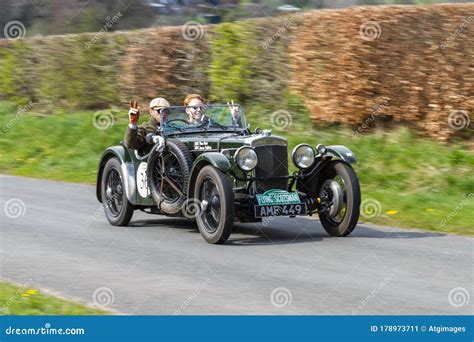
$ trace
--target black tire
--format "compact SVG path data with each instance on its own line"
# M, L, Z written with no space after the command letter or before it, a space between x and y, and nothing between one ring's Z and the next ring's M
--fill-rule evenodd
M101 192L101 196L106 218L113 226L124 226L128 225L133 215L134 207L127 199L123 180L124 176L122 173L121 164L119 160L115 157L108 160L105 165L102 173Z
M229 238L234 224L234 195L232 186L229 179L224 173L210 165L201 168L196 180L194 193L196 198L201 204L201 212L196 218L197 225L201 234L206 241L211 244L222 244Z
M350 234L356 226L359 218L360 211L361 195L358 177L352 167L348 164L340 160L336 160L329 163L322 172L318 184L318 189L317 193L322 197L327 194L329 197L333 196L333 188L330 187L332 181L337 181L341 179L345 188L338 197L342 199L342 205L341 209L333 208L335 204L330 208L339 213L338 215L332 215L328 212L319 212L319 217L322 224L327 233L332 236L342 237Z
M193 157L186 145L179 140L171 139L167 139L164 151L160 154L152 152L148 162L147 170L148 180L151 194L157 204L160 211L167 214L176 214L181 211L183 204L187 197L187 193L189 184L190 172L193 160ZM161 164L164 159L166 177L181 191L180 195L166 180L163 185L163 193L160 191L161 187Z

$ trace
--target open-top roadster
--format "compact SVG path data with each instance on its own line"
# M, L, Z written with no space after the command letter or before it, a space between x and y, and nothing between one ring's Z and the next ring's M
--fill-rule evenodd
M183 216L196 221L199 231L208 243L224 243L231 233L235 222L258 222L264 217L310 215L317 213L325 230L332 236L346 236L352 232L359 218L360 190L358 178L351 165L357 161L352 152L344 146L324 146L320 144L314 147L303 143L294 148L290 156L298 171L288 174L288 144L285 138L273 135L267 130L256 129L251 133L244 111L240 106L209 105L202 108L203 120L198 124L189 122L186 107L169 107L166 119L162 118L160 127L155 134L149 134L146 139L153 147L149 153L144 155L120 145L107 148L101 158L98 171L96 192L98 200L103 203L105 215L112 225L124 226L130 223L134 210L141 210L148 213L172 216Z

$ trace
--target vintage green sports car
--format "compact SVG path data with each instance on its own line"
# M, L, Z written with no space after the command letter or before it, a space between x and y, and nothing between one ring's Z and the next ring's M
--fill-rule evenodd
M288 143L284 137L272 135L271 131L258 128L251 132L243 109L238 105L206 105L200 109L202 116L199 124L191 123L187 107L170 107L166 118L162 115L161 125L157 132L148 135L147 140L152 148L148 154L142 155L121 145L107 148L102 155L98 170L96 191L98 200L103 203L105 215L112 225L124 226L129 224L135 209L152 214L184 217L196 221L199 231L207 242L215 244L224 242L229 238L235 222L257 222L266 217L310 215L317 213L325 230L332 236L345 236L351 233L358 222L361 196L358 178L351 165L357 162L354 154L344 146L332 146L300 144L291 151L290 157L298 170L289 175L288 166Z

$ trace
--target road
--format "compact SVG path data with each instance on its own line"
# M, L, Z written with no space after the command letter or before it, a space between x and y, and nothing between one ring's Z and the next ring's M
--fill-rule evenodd
M186 220L136 213L130 227L122 228L109 225L95 196L95 188L91 186L7 176L3 174L0 178L2 211L1 230L1 267L0 278L46 290L57 295L92 305L101 306L125 314L357 314L415 315L420 314L473 314L472 290L473 286L473 239L468 237L360 224L351 236L344 238L328 237L318 221L305 218L277 218L266 224L238 224L226 245L210 245L205 243L195 227Z

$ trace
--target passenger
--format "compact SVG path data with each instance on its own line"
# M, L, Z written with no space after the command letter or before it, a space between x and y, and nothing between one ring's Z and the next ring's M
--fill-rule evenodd
M166 121L170 105L168 101L163 98L154 98L149 105L149 111L150 117L149 121L138 126L137 125L140 113L140 107L136 101L130 101L129 120L129 124L125 132L124 143L125 147L137 150L142 154L147 154L151 149L153 145L146 143L146 137L148 133L155 133L160 125L160 119L162 115L164 121Z

